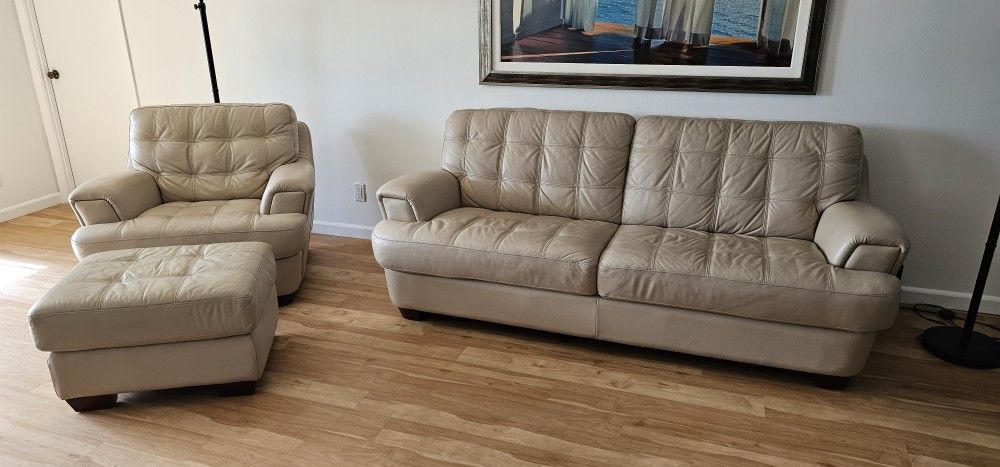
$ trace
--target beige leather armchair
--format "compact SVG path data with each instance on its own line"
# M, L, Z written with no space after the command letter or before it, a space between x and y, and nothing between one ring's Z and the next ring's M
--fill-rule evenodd
M818 386L841 387L864 367L878 331L891 327L899 311L900 271L909 247L905 233L892 217L867 202L867 170L860 130L851 126L816 122L769 122L649 116L636 120L629 115L525 109L457 110L447 122L441 169L406 175L386 183L377 193L384 220L373 229L373 250L378 263L385 268L390 297L406 318L419 319L422 312L439 313L814 373Z
M310 135L307 125L297 121L292 107L282 104L215 104L147 107L136 109L131 116L130 147L127 171L86 181L70 194L70 204L81 225L72 238L73 251L81 259L95 252L128 248L241 241L261 241L271 244L277 264L276 293L287 298L297 290L304 275L313 215L314 173Z

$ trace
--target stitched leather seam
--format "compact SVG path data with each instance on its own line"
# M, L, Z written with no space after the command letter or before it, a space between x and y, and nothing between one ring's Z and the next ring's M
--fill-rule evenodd
M186 145L186 156L187 166L190 171L191 169L191 176L193 177L194 170L192 157L191 150L191 145L190 143ZM194 124L194 119L192 114L188 113L187 116L189 125L189 135L193 135L195 133ZM197 184L191 184L192 197L198 200L197 189ZM161 176L163 175L161 172Z
M285 129L290 124L283 124L272 132L266 132L255 135L246 136L224 137L209 136L196 140L182 139L184 140L159 138L160 139L132 139L131 141L135 142L159 144L160 143L179 143L188 144L206 142L228 142L251 141L259 141L267 138L284 137L291 137L290 133L292 132L290 128Z
M162 176L180 176L190 178L194 178L202 176L216 176L223 175L228 176L243 175L264 174L268 173L267 167L256 170L247 170L235 172L227 171L199 172L179 172L163 171L158 173ZM279 167L285 165L279 163Z
M499 251L500 247L505 240L521 225L531 219L529 216L525 218L515 222L509 229L500 236L498 240L493 246L494 246L493 250Z
M613 266L602 266L598 269L603 272L617 271L640 272L644 272L663 275L675 275L722 281L733 282L743 284L767 287L792 289L827 294L848 295L864 297L885 297L899 294L901 288L897 288L895 292L880 294L867 294L837 291L833 290L820 290L809 288L784 285L760 283L735 279L708 276L697 274L651 270L639 268L633 268Z
M583 116L581 135L581 144L579 149L576 173L576 179L574 187L573 218L579 218L579 212L580 202L579 198L580 190L580 182L584 165L585 152L585 145L588 133L589 114L585 113Z
M717 236L711 233L707 234L707 242L706 265L706 277L712 277L712 266L714 262L714 253Z
M732 317L764 322L802 326L806 327L832 330L855 333L870 333L877 332L877 330L859 330L847 328L839 326L816 325L815 323L807 323L790 319L786 320L771 319L758 317L750 317L716 309L711 309L704 307L696 307L692 306L686 307L670 304L648 301L643 301L633 298L623 297L610 294L603 294L599 296L629 303L644 305L668 307L717 314Z
M772 160L770 157L773 157L773 146L774 134L773 123L768 123L768 152L770 156L766 166L765 193L767 197L765 202L763 216L763 225L762 232L765 237L768 233L768 226L771 196L771 179L773 172Z
M630 145L614 146L594 146L583 144L579 145L575 144L539 143L531 141L506 141L505 144L527 146L540 148L544 147L563 148L573 148L615 151L622 151L630 149ZM474 139L446 138L445 142L452 142L462 144L467 144L472 142L476 142L492 144L501 144L501 141L490 139L481 139L483 138Z
M122 268L118 275L116 280L108 283L108 284L102 291L99 296L98 305L98 309L102 309L107 299L107 295L114 286L123 282L122 280L129 267L136 263L139 256L137 251L132 257Z
M175 290L175 296L173 300L175 302L179 301L181 290L191 276L193 270L198 261L204 259L204 253L205 245L200 245L196 248L198 259L190 260L185 272L182 277L180 283Z
M463 145L463 153L461 162L461 166L463 174L468 173L468 155L469 145L467 140ZM469 116L466 129L466 140L470 139L473 122L479 110L473 110ZM462 198L466 198L463 195Z
M729 153L725 151L707 151L685 150L670 148L633 147L631 152L642 152L657 153L660 155L690 155L721 156L727 159L773 160L822 160L825 158L822 154L816 153L809 153L801 155L781 156L741 153Z
M389 270L406 273L452 279L456 279L475 280L484 282L501 284L529 288L559 292L582 296L596 296L596 294L584 293L574 290L542 286L541 285L518 283L490 278L484 278L471 275L439 275L398 268L388 268Z
M598 262L598 258L581 260L577 261L542 257L543 256L534 256L506 253L495 251L481 250L472 248L413 241L405 241L389 239L373 235L373 238L378 240L392 243L430 246L433 247L446 248L495 255L507 256L520 258L535 259L543 261L559 262L562 263L575 264L582 269L587 269L596 268Z
M91 347L86 344L81 344L76 346L66 347L65 350L60 350L57 352L71 352L95 350L118 349L130 347L137 347L201 341L208 340L235 338L244 336L248 336L250 332L240 330L236 331L221 331L218 333L209 333L150 339L142 341L131 342L126 340L120 340L116 343L106 343L102 342L99 346Z
M501 130L504 139L500 142L500 152L497 163L496 170L499 179L503 180L504 166L507 150L507 145L506 140L511 122L515 115L515 112L511 112L508 116L506 121ZM498 183L496 189L496 195L497 205L502 207L502 183Z
M826 166L825 155L828 154L829 148L829 127L824 127L824 158L821 162L820 167L820 175L819 184L816 189L815 202L817 211L818 213L820 203L825 186ZM857 189L857 184L855 187L855 192Z
M727 153L722 153L721 156L720 166L716 181L715 200L713 204L713 221L712 230L715 231L719 230L719 220L721 213L720 205L723 198L721 195L723 187L727 157ZM735 124L730 123L729 128L729 134L727 138L727 150L732 147L732 140L735 127Z
M763 283L770 283L770 263L771 261L769 247L767 238L763 238L760 242L763 248Z
M540 204L541 190L542 186L551 186L550 184L546 184L542 179L542 170L546 155L546 146L544 146L547 137L549 126L551 122L551 112L546 112L545 123L542 130L541 140L544 145L538 149L540 149L539 158L535 172L536 176L534 190L533 208L536 214L540 212Z
M119 220L118 222L123 221L122 216L119 211L111 201L110 199L104 198L98 199L80 199L74 200L70 203L72 208L79 219L82 220L82 216L80 212L76 209L76 203L83 202L101 201L105 201L112 209L115 213Z
M680 173L679 166L681 162L681 158L679 153L675 153L672 166L669 169L673 171L670 175L670 188L672 189L677 186L678 181L678 177ZM665 227L670 225L670 204L673 199L672 193L669 193L665 201L664 210L664 220L663 224ZM676 141L676 146L675 150L679 150L690 121L685 121L681 127L680 133Z
M446 246L454 246L454 243L461 234L471 225L482 218L482 216L477 216L470 220L471 221L466 222L459 227L449 240Z
M217 232L210 232L176 235L169 235L146 237L122 238L111 240L88 241L74 240L73 243L90 245L90 244L113 243L125 241L148 240L159 239L192 237L208 235L224 235L250 233L269 233L292 232L299 230L301 227L286 229L264 230L241 231Z
M462 174L467 178L487 181L506 182L529 184L548 187L559 188L583 188L592 189L621 190L623 185L602 184L604 185L590 184L564 184L548 183L540 181L524 179L506 178L499 178L487 176L483 176L474 174Z
M652 187L645 187L634 186L625 188L625 191L638 191L659 192L669 194L680 194L704 197L733 199L757 201L769 201L796 202L812 204L813 200L806 198L789 198L767 197L758 197L734 195L730 195L712 192L706 193L681 190L667 189L663 189Z
M538 257L541 258L546 254L547 250L552 242L561 235L562 232L570 225L575 221L567 220L564 224L557 229L550 238L546 240L541 249Z

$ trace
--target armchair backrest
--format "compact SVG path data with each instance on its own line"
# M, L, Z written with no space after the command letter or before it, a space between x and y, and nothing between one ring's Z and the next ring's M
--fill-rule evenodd
M460 110L452 114L447 123L442 162L442 168L456 175L460 183L461 205L495 210L615 222L621 221L625 177L635 120L630 115L606 113L550 111L530 109L490 109L486 110Z
M684 228L704 231L762 236L777 236L812 240L821 212L834 203L865 195L863 142L860 130L854 126L823 123L745 121L654 116L641 118L636 124L625 191L622 223Z
M253 198L261 198L271 173L279 166L295 161L300 155L299 127L293 108L284 104L211 104L141 107L131 113L129 163L131 169L146 172L155 178L164 201L196 201Z

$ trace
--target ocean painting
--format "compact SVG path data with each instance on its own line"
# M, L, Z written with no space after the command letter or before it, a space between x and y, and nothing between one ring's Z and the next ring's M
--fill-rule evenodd
M481 0L480 81L485 84L518 84L550 86L612 87L810 94L815 93L821 38L828 0Z
M760 0L716 0L713 13L712 30L713 35L756 39L757 28L759 23ZM637 0L605 0L598 3L596 21L599 22L631 26L635 24Z
M501 17L501 60L505 62L667 65L755 67L790 67L795 44L800 0L499 0Z

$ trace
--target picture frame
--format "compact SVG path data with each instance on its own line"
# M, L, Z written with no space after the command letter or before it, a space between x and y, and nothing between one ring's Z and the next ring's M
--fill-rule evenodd
M480 15L480 83L486 85L510 85L789 94L815 95L828 0L482 0ZM673 31L666 27L658 29L660 19L673 15L689 14L691 4L707 5L709 19L672 18L672 24L702 23L712 31ZM756 32L757 38L716 36L720 26L711 13L720 3L735 11L729 15L744 24L733 34L747 36ZM636 19L630 36L628 24L600 23L601 16L616 18L622 23L628 20L630 1L634 1ZM671 10L671 2L687 2L686 9ZM529 4L535 10L526 15L522 8ZM582 23L577 13L582 3L584 11ZM652 29L638 25L648 19ZM758 27L755 32L752 28L755 13Z

